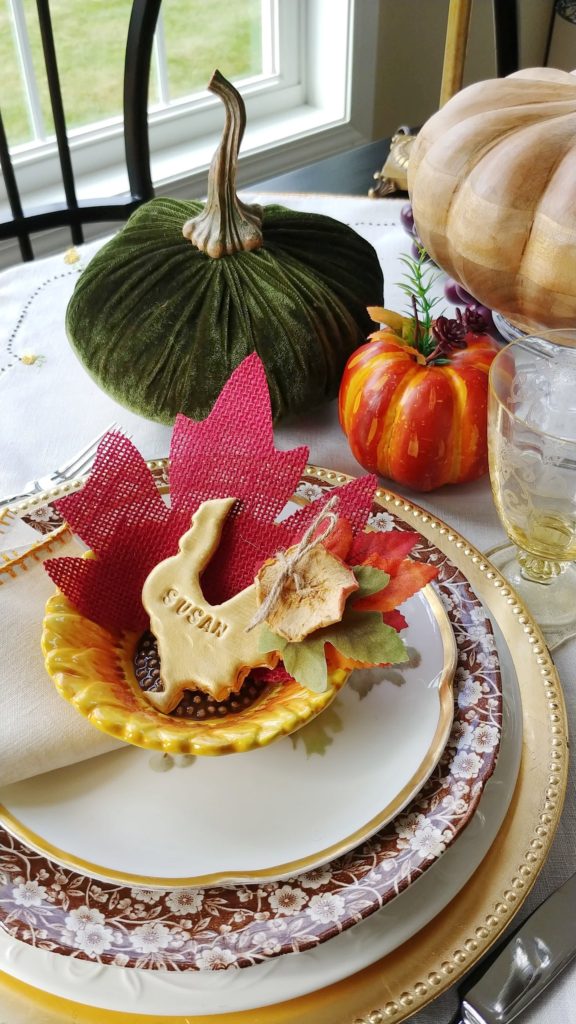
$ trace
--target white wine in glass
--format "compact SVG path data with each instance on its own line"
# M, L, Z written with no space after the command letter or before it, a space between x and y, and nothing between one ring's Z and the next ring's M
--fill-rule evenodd
M512 544L496 550L492 555L493 561L515 588L533 614L546 636L565 637L576 631L576 410L576 331L550 331L516 340L498 353L491 366L488 423L490 475L497 511Z

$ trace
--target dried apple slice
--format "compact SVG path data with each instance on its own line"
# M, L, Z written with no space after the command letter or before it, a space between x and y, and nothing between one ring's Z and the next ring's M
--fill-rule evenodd
M316 544L304 552L285 580L277 598L264 620L272 632L290 642L299 642L318 629L340 621L349 595L358 589L358 583L352 570L320 544ZM278 581L286 572L286 559L273 559L264 563L256 578L256 594L259 605L264 604ZM293 549L289 549L285 554L288 559Z

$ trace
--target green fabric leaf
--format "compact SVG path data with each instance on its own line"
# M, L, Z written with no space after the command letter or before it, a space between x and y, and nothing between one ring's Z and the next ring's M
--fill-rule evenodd
M283 651L288 644L287 640L274 633L263 623L260 627L258 642L258 652L265 653L272 651Z
M317 633L322 633L324 642L330 643L345 656L367 664L398 663L408 661L409 656L404 642L393 628L383 623L380 612L359 612L347 607L340 622L324 628Z
M288 643L283 652L283 660L286 669L295 680L303 686L317 693L325 692L328 688L327 668L324 651L324 641L320 636L325 630L319 630L298 643Z
M300 643L290 643L285 639L275 634L264 624L261 628L259 639L259 650L264 653L271 651L278 651L282 653L282 659L287 672L301 685L315 692L325 692L328 688L327 669L324 651L324 642L320 635L324 630L316 631Z
M367 565L352 566L352 570L359 584L359 589L351 595L351 603L355 603L355 601L372 595L382 590L388 585L390 578L389 574L378 568Z
M410 658L404 642L393 628L383 623L380 612L357 612L346 607L342 621L315 631L299 643L286 643L282 650L282 657L286 670L303 686L316 692L324 692L328 687L327 669L324 649L325 643L330 643L345 656L369 665L406 662ZM269 646L266 650L280 648ZM276 645L279 638L275 638Z
M380 612L357 612L347 604L341 621L315 631L298 643L289 642L274 633L264 624L260 627L259 648L261 652L280 651L287 672L301 685L315 692L322 693L329 687L324 647L326 643L330 643L345 656L368 665L395 664L410 661L410 655L404 642L393 628L383 623ZM354 596L367 596L382 589L390 577L384 571L368 566L354 567L354 572L360 572L360 590L355 592Z

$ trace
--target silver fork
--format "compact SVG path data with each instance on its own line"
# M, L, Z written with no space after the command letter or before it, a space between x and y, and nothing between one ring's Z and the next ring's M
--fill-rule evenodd
M112 423L103 430L92 440L67 461L51 472L28 482L24 484L21 492L3 497L0 501L0 509L17 504L45 491L50 490L81 475L89 470L95 458L99 443L107 432L118 427L117 423Z

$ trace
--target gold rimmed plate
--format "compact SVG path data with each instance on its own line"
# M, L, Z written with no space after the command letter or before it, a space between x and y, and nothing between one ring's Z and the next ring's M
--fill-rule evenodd
M211 885L221 882L279 879L300 871L309 871L357 846L392 819L422 787L441 758L452 724L456 646L452 624L437 593L430 585L405 604L409 665L353 673L347 685L326 695L313 694L292 683L272 685L251 708L237 715L238 721L214 720L214 743L238 743L257 728L267 729L266 740L284 725L286 733L295 727L295 707L302 720L322 697L329 706L314 722L287 738L244 753L241 757L193 758L190 737L197 734L205 744L206 724L167 719L146 706L131 675L133 638L126 638L121 649L110 648L105 632L92 625L92 635L74 634L64 625L71 613L57 597L53 610L70 685L75 686L74 664L79 663L82 699L86 700L86 678L96 665L104 681L112 671L121 678L135 704L128 723L134 738L149 715L161 749L166 735L179 759L175 772L159 771L167 766L162 758L133 747L1 789L0 821L33 848L59 862L104 880L151 887ZM99 714L105 682L91 683L92 703ZM340 797L329 815L320 814L331 792ZM104 637L104 648L95 650L95 641Z
M378 501L383 514L417 528L422 536L422 557L433 557L441 567L443 591L458 605L470 607L466 625L458 623L456 633L467 637L460 668L470 665L469 650L481 641L481 596L505 637L492 650L492 660L503 650L519 680L521 691L520 728L524 733L524 747L517 791L493 847L463 890L438 917L403 946L360 974L290 1002L258 1011L263 1021L346 1022L372 1019L376 1014L400 1022L460 977L482 954L507 925L529 891L544 860L560 816L566 784L567 754L566 720L560 682L533 621L490 564L477 550L430 514L393 495L381 491ZM46 932L35 932L40 921L50 921L45 909L22 909L22 939L36 944L46 939ZM374 841L330 867L334 895L345 895L347 887L335 870L357 869ZM77 945L69 950L75 961L118 964L120 953L86 953ZM107 901L139 896L139 892L105 887L98 888L98 910L107 908ZM182 972L178 949L166 950L151 955L151 969L159 954L165 969ZM24 865L25 848L5 836L5 863ZM50 862L28 852L31 880L39 869L49 891L52 874L43 874ZM311 900L330 891L314 872L309 885L299 885ZM84 886L76 900L90 899L90 881L66 873L66 886ZM161 919L165 928L170 925L162 896L154 912L147 908L150 921ZM224 1010L220 995L206 996L200 1013L214 1013L215 1006ZM54 1000L62 1018L79 1010L72 1002ZM381 882L377 856L367 868L367 880ZM316 478L321 485L342 482L343 477L331 472ZM400 818L424 812L420 798ZM324 923L328 937L346 925L340 917L337 925ZM281 911L274 934L279 935L278 923L291 924L293 919ZM184 1020L166 1006L162 1019ZM109 997L95 997L94 1005L112 1007ZM218 890L220 899L228 892L247 892L242 887ZM421 868L414 864L407 883L420 876ZM143 920L133 922L132 929L144 935ZM54 914L47 942L56 939ZM459 671L458 693L463 697L464 682ZM222 1021L240 1020L235 1014L223 1014ZM271 887L271 896L280 898L280 888ZM127 941L125 946L136 957L135 947ZM389 980L382 992L382 974ZM262 955L279 955L271 948ZM99 1019L110 1019L103 1010ZM358 891L358 877L351 884ZM93 1018L85 1007L86 1020ZM38 984L49 987L46 978ZM385 854L381 864L390 863Z
M67 768L38 780L21 782L2 790L0 818L8 829L40 852L101 879L150 886L188 886L285 877L297 871L310 870L359 844L391 820L421 789L440 759L450 731L453 714L452 682L456 663L456 645L451 621L435 589L431 585L405 605L410 664L354 674L348 687L346 673L333 672L328 692L317 695L292 681L266 686L252 705L218 718L195 721L176 714L168 717L149 705L134 676L134 655L140 639L135 635L112 635L81 616L60 593L49 600L42 637L47 667L60 693L97 727L123 741L184 759L189 771L167 777L153 768L167 768L167 762L144 753L123 751L109 760ZM338 811L322 822L317 812L335 786L340 793ZM244 755L222 764L189 764L196 756L234 753ZM311 501L310 482L304 482L296 501ZM317 729L295 732L324 711ZM194 791L194 814L185 813L191 785ZM274 740L294 734L292 741L265 750ZM112 816L116 823L112 837L106 826ZM157 473L159 489L166 489L166 479Z
M514 797L498 836L475 873L458 895L404 946L351 977L296 999L262 1008L258 1012L262 1024L276 1024L280 1019L288 1024L348 1024L378 1020L403 1021L464 975L510 923L531 888L547 856L560 817L566 785L568 758L566 716L559 678L534 621L492 566L471 544L429 513L383 490L380 496L383 509L417 528L447 567L452 566L455 588L470 587L486 605L503 634L502 645L520 684L520 728L524 735L520 770ZM37 991L31 985L63 994L64 960L57 956L58 969L29 976L29 985L18 982L14 955L2 962L13 977L3 977L3 1003L16 1019L28 1020L35 1012L60 1022L78 1019L116 1024L123 1020L123 1011L115 1012L107 995L89 997L83 988L81 997L94 1007ZM227 1013L220 990L212 998L206 993L201 1010L171 1011L165 999L162 1013L155 1017L155 1008L134 1017L143 1024L170 1020L177 1024L197 1019L193 1013L209 1013L211 1020L228 1024L245 1019L245 1014ZM23 847L5 839L7 861L23 857ZM27 854L32 868L42 869L48 863ZM27 939L23 922L21 939L39 945L39 934ZM84 954L77 949L73 954L77 970ZM340 483L344 478L331 472L328 479ZM30 916L35 928L36 907Z
M447 595L448 616L432 587L406 605L413 664L404 673L396 669L356 674L332 706L317 721L275 747L234 758L198 762L168 776L152 772L146 754L122 752L84 766L92 775L84 780L82 765L46 776L47 792L38 791L39 781L6 788L3 794L6 826L38 850L98 877L144 885L212 884L223 879L282 878L296 871L309 870L359 844L388 821L417 793L441 755L451 723L454 630L459 634L459 658L473 666L475 654L466 634L466 624L476 626L480 609L469 602L465 591L450 584ZM461 772L449 783L467 798L457 802L446 820L446 837L449 843L466 821L494 764L498 744L499 678L496 667L488 673L489 694L476 692L467 718L484 727L487 750L474 762L472 775L465 779ZM298 499L313 500L331 483L311 472L299 487ZM210 869L189 866L200 835L216 838L208 844ZM124 861L110 863L109 819L123 836L119 848ZM148 845L141 829L145 822L171 857L159 870L156 840ZM372 529L388 529L395 524L378 502L372 514ZM340 814L321 815L328 794L338 790ZM67 831L54 833L54 823L64 820L59 803L69 808ZM405 880L411 876L404 851L401 870ZM95 859L98 842L106 845L106 854ZM194 814L184 814L194 792ZM273 856L267 842L281 838ZM92 806L85 792L101 794ZM165 814L172 816L172 833L167 829ZM77 832L86 837L79 849ZM264 848L260 863L253 855ZM227 848L219 839L226 830ZM167 793L175 796L173 803L165 799ZM185 858L178 862L174 850Z
M489 624L466 576L445 556L443 537L432 535L422 539L418 556L438 562L440 569L440 588L458 638L459 666L455 724L446 753L424 790L388 828L326 868L295 877L291 882L250 888L235 886L183 893L179 904L177 893L156 893L153 899L140 889L122 889L104 884L97 888L101 937L122 944L105 950L84 950L84 929L71 936L64 918L45 904L19 911L17 893L10 906L11 932L20 935L17 917L22 919L21 939L34 943L46 942L61 954L98 963L155 968L171 971L210 969L210 965L243 966L327 940L359 919L357 901L363 896L361 917L365 917L419 877L440 855L440 850L431 856L430 841L436 837L441 845L450 846L472 817L479 796L495 762L495 750L487 752L489 738L485 726L499 723L498 655ZM79 922L83 905L92 902L92 880L57 867L41 856L26 851L24 845L6 835L4 863L19 864L19 871L29 861L28 878L40 877L49 894L53 883L73 887ZM322 1018L323 1000L312 995L295 1003L304 1020L353 1020L364 1004L353 979L334 988L334 996L328 995L330 1014ZM153 922L161 922L168 941L172 928L180 932L184 907L193 934L196 917L206 925L206 913L215 913L213 937L208 927L201 940L171 948L169 941L148 956L138 952L138 942L152 942ZM396 498L397 506L380 498L373 525L382 528L411 519L412 507ZM468 760L476 729L467 729L475 715L478 727L477 746L484 749L481 766ZM336 473L307 478L303 486L325 486L343 481ZM476 699L465 677L469 673L482 680L483 695ZM132 921L119 910L126 900L141 910ZM341 1016L334 1017L341 996L346 1000ZM258 909L258 935L249 923ZM252 908L247 893L260 900L261 906ZM275 1020L275 1010L271 1007L266 1020ZM250 936L262 944L259 949L251 944ZM323 722L321 717L307 729ZM192 907L195 898L202 906Z

